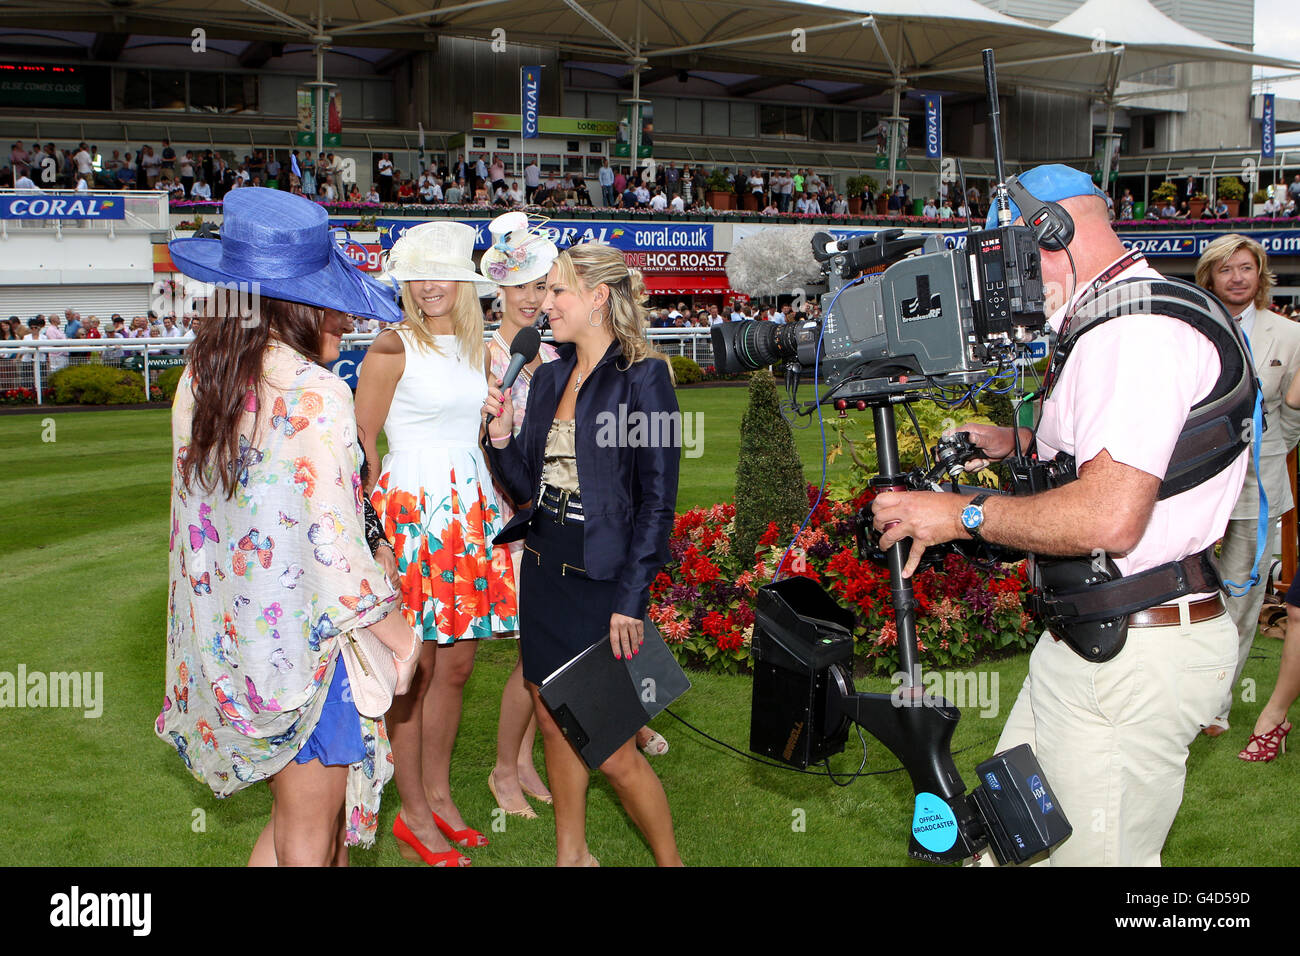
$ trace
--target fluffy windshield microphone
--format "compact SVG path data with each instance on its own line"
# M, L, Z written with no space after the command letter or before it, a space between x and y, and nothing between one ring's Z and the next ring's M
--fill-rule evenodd
M739 240L728 258L726 267L729 284L733 290L752 296L768 296L790 294L797 289L807 289L823 281L821 266L813 256L811 240L819 231L810 227L782 226L759 230Z
M529 326L518 331L511 344L511 359L503 377L501 387L503 391L511 387L522 369L537 356L541 342L541 334L535 327Z

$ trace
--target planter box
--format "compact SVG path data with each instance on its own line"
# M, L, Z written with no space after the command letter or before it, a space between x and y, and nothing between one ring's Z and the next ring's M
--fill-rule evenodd
M863 200L863 196L853 196L849 198L849 211L851 215L858 216L862 215Z
M731 192L710 190L706 190L706 200L711 207L715 210L731 210L735 208L735 194Z

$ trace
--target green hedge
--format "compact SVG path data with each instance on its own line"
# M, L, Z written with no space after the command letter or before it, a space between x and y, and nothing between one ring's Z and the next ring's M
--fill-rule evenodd
M163 398L170 403L174 398L180 378L185 370L185 366L175 366L165 370L157 376L153 383L162 390Z
M88 365L67 367L53 374L49 383L54 392L54 401L59 404L111 405L119 404L136 404L145 402L144 378L138 373L127 370L103 366Z
M683 356L672 356L671 363L677 386L697 383L703 380L703 372L700 366L691 358Z

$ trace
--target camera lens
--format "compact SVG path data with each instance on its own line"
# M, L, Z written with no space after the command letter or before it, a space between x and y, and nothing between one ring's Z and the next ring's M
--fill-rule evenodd
M769 322L748 320L739 322L724 322L714 326L711 333L715 363L725 375L764 368L779 362L795 359L798 355L795 333L796 327L791 325L775 325Z

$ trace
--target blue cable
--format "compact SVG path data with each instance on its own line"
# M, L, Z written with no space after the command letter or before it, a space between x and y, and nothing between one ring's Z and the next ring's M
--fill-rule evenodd
M1255 560L1248 581L1240 583L1225 580L1224 584L1230 596L1241 597L1250 591L1260 580L1260 567L1267 541L1268 517L1268 501L1260 474L1260 449L1262 442L1263 424L1262 389L1257 382L1253 420L1252 460L1256 476L1258 492L1257 537ZM1254 360L1249 337L1242 333L1253 368Z
M785 550L773 573L770 583L775 583L786 560L801 534L824 498L827 480L827 449L822 405L819 399L816 404L821 438L821 477L818 495L803 522ZM816 355L814 361L814 376L813 385L815 391L818 387L820 382L819 368L820 358L826 322L823 320L819 334ZM827 316L832 312L839 297L844 291L867 278L862 276L843 286L835 295L826 310Z

